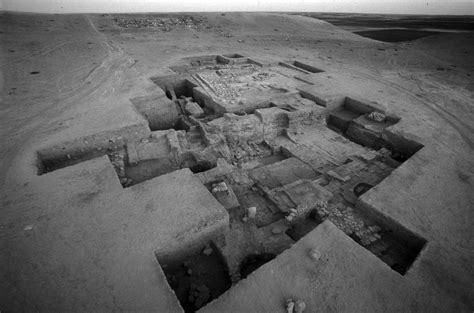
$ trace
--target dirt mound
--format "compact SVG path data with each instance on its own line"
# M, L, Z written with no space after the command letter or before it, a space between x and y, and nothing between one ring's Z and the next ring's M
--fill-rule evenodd
M118 26L125 28L138 28L157 27L161 27L165 31L169 31L173 27L178 26L182 26L190 28L201 29L207 26L204 18L200 17L195 17L191 15L184 15L180 16L159 18L160 17L116 17L115 20Z

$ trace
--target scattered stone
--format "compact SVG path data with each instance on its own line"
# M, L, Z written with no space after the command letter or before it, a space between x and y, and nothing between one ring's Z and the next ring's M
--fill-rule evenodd
M320 217L325 217L329 215L330 215L330 210L329 210L327 201L318 201L320 202L316 203L316 208L317 212Z
M128 187L132 185L133 185L133 180L126 177L121 177L120 179L120 183L121 183L123 187Z
M386 116L382 113L376 111L372 111L368 116L368 118L373 120L377 122L381 122L385 121Z
M257 208L255 207L249 207L247 210L247 215L249 219L254 219L256 215L257 211Z
M368 226L368 229L373 232L379 232L381 231L381 227L380 227L376 225L371 225L373 226Z
M378 240L382 238L382 236L378 233L382 230L379 226L375 225L374 226L362 227L360 228L356 231L354 233L360 240L361 245L366 246L367 246Z
M208 287L206 285L202 284L201 285L191 284L188 297L189 302L193 303L196 309L199 309L205 304L209 301L210 295L210 291Z
M321 257L321 253L316 249L312 249L309 254L311 258L315 261L319 260Z
M192 269L188 268L187 273L188 276L191 276L193 273Z
M24 231L29 231L33 230L33 225L27 225L26 227L25 225Z
M304 301L302 300L297 300L295 303L294 308L294 312L297 313L303 313L306 308L306 305Z
M306 308L306 305L304 301L303 300L299 300L287 299L286 302L286 307L287 313L303 313Z
M220 182L218 183L213 185L211 192L214 193L220 192L224 192L228 193L229 192L228 187L225 182Z
M180 26L184 26L188 28L200 29L209 27L205 18L185 15L172 18L144 18L146 17L138 18L116 18L115 20L118 26L125 28L139 28L162 27L162 31L171 31L172 27Z
M248 221L248 217L243 217L242 220L243 223L247 223Z
M213 252L213 251L212 247L209 246L205 248L202 252L203 255L208 256L212 254Z
M301 204L296 207L297 208L292 208L289 210L289 214L284 218L290 223L294 222L294 220L298 218L302 218L307 217L311 210L311 208L306 205L302 204Z
M294 308L295 304L294 300L291 299L287 299L286 302L286 309L287 313L294 313Z

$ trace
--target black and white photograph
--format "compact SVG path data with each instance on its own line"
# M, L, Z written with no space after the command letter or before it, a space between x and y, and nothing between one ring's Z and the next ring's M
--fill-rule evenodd
M474 313L474 2L449 0L229 0L0 0L0 312L91 313L114 312L155 313Z

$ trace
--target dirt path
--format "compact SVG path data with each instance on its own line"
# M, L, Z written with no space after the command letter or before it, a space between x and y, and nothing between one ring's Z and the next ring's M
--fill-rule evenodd
M121 49L117 47L96 29L88 16L83 16L86 25L89 25L90 29L84 32L84 36L90 40L96 40L108 55L99 64L93 67L85 77L76 77L72 84L65 90L54 93L45 101L41 103L33 110L23 110L21 115L18 111L23 102L30 102L31 95L18 101L13 100L4 112L1 130L2 137L8 139L0 153L0 172L6 174L11 166L13 160L28 141L33 141L34 136L44 131L49 127L53 120L72 107L84 101L98 101L114 93L116 89L123 81L125 71L133 64L133 60L128 57ZM31 62L31 59L36 59L39 63L41 57L48 57L57 49L71 45L74 41L65 41L52 46L47 46L40 51L23 57L19 60L15 60L17 68L21 68L24 62ZM0 180L0 185L3 191L8 175L1 175Z

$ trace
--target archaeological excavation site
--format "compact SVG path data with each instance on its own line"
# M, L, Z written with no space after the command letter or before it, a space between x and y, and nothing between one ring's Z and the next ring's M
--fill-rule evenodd
M0 312L329 312L471 312L474 307L473 178L473 89L468 66L451 74L436 70L441 64L464 64L463 58L444 60L441 56L422 55L422 49L433 51L424 38L407 43L385 43L359 36L320 20L296 15L243 13L183 15L44 15L3 13L7 47L6 88L10 105L5 111L2 141L6 147L2 153L1 291ZM464 49L472 54L473 36L452 39L466 42ZM420 42L416 51L409 44Z

